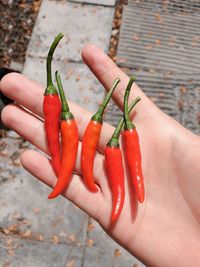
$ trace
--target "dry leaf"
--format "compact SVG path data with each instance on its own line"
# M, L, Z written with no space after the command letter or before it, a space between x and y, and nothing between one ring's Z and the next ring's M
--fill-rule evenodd
M134 36L133 34L133 39L134 41L138 41L139 40L139 36L135 34Z
M28 230L20 235L23 237L31 237L32 233L32 231Z
M94 245L94 241L92 239L88 239L87 242L87 246L92 247Z
M7 235L11 232L7 229L5 228L4 227L3 232L6 236Z
M199 36L193 36L192 41L192 47L196 47L197 45L198 39L199 41Z
M165 93L161 92L159 94L160 97L164 97L165 95Z
M79 81L80 80L80 76L79 75L76 77L76 81Z
M31 220L25 219L24 220L23 218L22 223L28 226L30 226L32 224Z
M8 227L9 232L15 233L19 233L19 226L17 224L13 224Z
M68 237L68 240L72 242L75 242L76 240L76 238L74 234L70 234Z
M11 262L9 261L7 261L3 263L2 267L11 267Z
M121 252L119 249L115 249L114 254L115 257L117 257L121 256L122 253Z
M66 231L65 233L62 229L59 234L60 237L66 237L67 236Z
M66 267L74 267L75 265L75 260L73 259L71 260L68 262L67 261Z
M157 21L162 23L163 22L163 18L158 12L157 14L156 12L155 17Z
M157 100L157 98L155 97L148 97L150 98L152 102L156 102Z
M184 106L184 104L182 100L179 100L178 102L178 106L179 110L183 110Z
M13 214L12 217L14 219L20 219L21 217L21 213L19 212L17 212Z
M180 86L179 90L182 94L186 94L187 90L188 89L184 86Z
M95 227L94 223L90 222L89 223L87 229L88 231L92 231Z
M59 243L59 239L58 236L54 235L53 237L52 235L52 241L54 244L58 244Z
M1 151L0 154L1 156L6 157L10 154L9 153L7 149L5 149Z
M44 239L44 238L41 234L36 236L36 240L41 241L45 240Z
M153 46L151 45L147 45L146 44L145 49L149 49L149 50L153 48Z
M161 42L160 39L158 39L154 42L158 45L160 45Z

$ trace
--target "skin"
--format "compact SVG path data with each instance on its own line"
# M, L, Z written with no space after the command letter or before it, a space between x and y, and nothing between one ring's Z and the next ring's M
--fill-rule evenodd
M199 162L200 156L200 137L187 130L174 120L159 110L134 83L129 100L129 104L138 94L142 99L135 109L132 117L137 128L140 139L143 169L146 192L146 197L143 204L137 204L129 185L127 174L125 179L126 193L125 203L121 215L114 228L108 228L111 211L112 199L104 162L103 149L113 132L113 127L105 123L103 127L100 141L95 159L94 176L99 189L97 193L91 193L84 185L80 168L80 145L74 174L69 187L63 195L77 205L100 223L104 230L114 239L148 266L168 267L200 266L200 166ZM48 154L43 125L43 121L37 118L43 116L42 109L43 94L44 88L19 74L9 74L2 79L0 87L3 93L17 102L17 104L7 106L2 113L2 119L5 124L31 143ZM99 49L94 46L88 46L83 49L82 54L83 59L105 88L109 89L114 79L118 76L121 80L114 94L114 101L123 110L123 98L124 90L128 82L128 77ZM55 185L56 179L48 158L36 151L28 150L21 155L21 161L24 167L38 179L51 187ZM91 117L91 113L70 102L70 108L76 119L79 130L79 140L81 141L84 131ZM38 116L33 116L18 105L23 106ZM125 175L128 172L125 167Z

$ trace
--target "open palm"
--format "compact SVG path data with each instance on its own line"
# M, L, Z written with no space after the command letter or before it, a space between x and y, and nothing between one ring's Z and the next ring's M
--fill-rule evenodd
M130 103L138 94L142 100L137 106L132 116L139 132L142 157L142 161L146 192L146 198L143 204L137 204L127 176L125 180L126 194L124 208L115 228L109 232L108 228L112 205L112 198L104 160L104 148L113 132L113 127L105 123L103 127L100 141L95 159L94 176L99 188L98 193L92 193L88 191L83 182L80 166L80 156L81 140L85 129L91 117L91 113L70 102L70 107L78 123L80 144L79 145L79 153L76 164L75 173L68 188L63 195L72 201L100 223L100 224L114 239L142 261L149 266L200 266L200 166L199 162L200 156L200 138L183 127L158 109L134 83L130 97ZM14 100L18 104L6 106L2 113L2 119L4 123L42 151L48 154L43 123L38 117L43 117L42 105L44 88L19 74L9 74L2 79L0 86L3 93ZM114 79L119 76L121 82L114 94L113 98L120 108L123 108L123 94L129 79L102 51L94 46L88 46L83 49L82 53L83 59L105 88L109 89ZM28 150L22 154L21 159L23 166L41 181L53 187L57 181L48 158L36 151ZM20 107L24 106L26 110Z

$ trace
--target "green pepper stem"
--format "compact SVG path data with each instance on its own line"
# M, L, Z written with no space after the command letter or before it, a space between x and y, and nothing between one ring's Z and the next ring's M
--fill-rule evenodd
M117 126L111 138L108 143L109 147L110 146L118 147L119 145L119 138L121 131L124 126L125 122L124 121L124 115L119 121ZM139 96L136 98L135 98L128 109L129 114L132 110L141 99Z
M58 72L58 71L55 72L56 80L57 84L61 100L62 106L61 119L64 120L69 120L74 118L72 114L69 109L69 108L65 95L61 80L61 78Z
M132 85L135 81L135 77L133 76L132 76L129 81L129 82L125 91L124 102L124 115L125 125L125 129L129 130L135 128L135 127L131 120L130 119L128 109L128 101L130 92Z
M54 52L59 42L63 37L64 36L63 33L59 33L55 38L49 50L46 63L47 75L47 88L45 94L48 94L48 87L52 89L53 85L51 69L51 64Z
M97 123L102 123L102 119L105 108L106 108L109 101L115 89L120 81L120 79L118 78L116 78L113 83L111 88L107 94L102 104L97 112L92 116L92 120L99 122Z
M69 108L65 95L62 84L60 74L59 75L58 71L55 72L56 80L59 92L61 98L62 106L62 112L69 112Z

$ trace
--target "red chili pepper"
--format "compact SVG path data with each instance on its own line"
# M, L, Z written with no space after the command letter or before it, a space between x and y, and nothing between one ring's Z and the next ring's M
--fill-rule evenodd
M52 82L51 65L53 54L59 42L63 36L63 34L61 33L57 35L57 36L52 44L48 53L47 62L47 87L44 94L43 108L44 116L44 126L45 128L48 147L51 157L51 162L54 170L57 176L58 176L60 170L61 162L60 155L59 132L59 127L61 107L61 103L56 89Z
M89 190L93 192L97 192L99 190L98 189L94 181L93 173L94 159L96 151L97 146L99 141L102 125L103 115L105 109L117 85L120 81L118 77L114 82L111 89L110 89L98 111L93 115L85 131L82 141L81 162L81 166L84 179L85 183Z
M50 199L57 197L60 194L65 190L69 183L76 161L77 154L78 148L78 130L77 125L72 114L69 109L65 96L60 77L60 76L56 71L56 78L62 103L61 124L62 147L62 156L61 167L58 179L56 184L53 190L49 196L47 197Z
M111 187L113 201L112 199L112 205L111 222L110 220L111 225L116 222L119 217L123 207L125 195L124 178L124 171L123 164L122 155L119 143L119 139L120 133L124 125L124 116L119 122L116 129L115 130L105 149L105 160L108 172L108 175ZM140 97L137 97L130 106L129 111L130 112L136 104L140 101Z
M139 141L139 137L135 126L131 121L128 114L128 100L131 87L136 78L132 77L131 77L125 93L124 102L124 111L125 125L125 129L122 136L123 136L124 145L125 151L125 155L127 162L128 167L130 174L131 179L135 190L138 201L141 203L143 202L145 197L144 180L142 170L141 155Z

